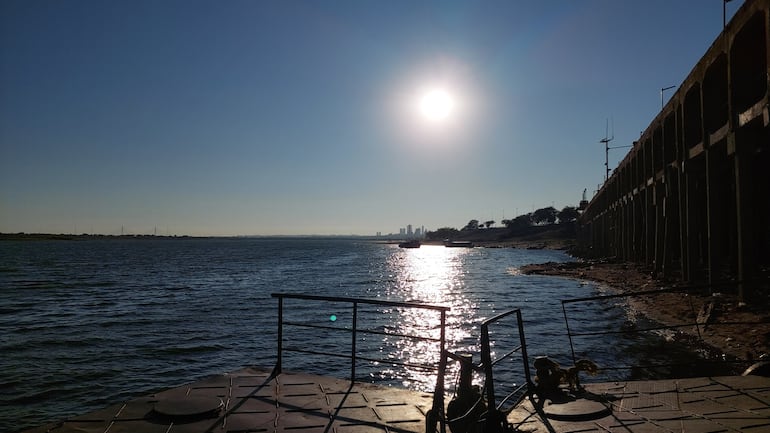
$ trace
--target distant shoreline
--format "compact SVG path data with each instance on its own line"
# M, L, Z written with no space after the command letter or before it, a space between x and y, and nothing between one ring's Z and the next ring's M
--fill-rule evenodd
M283 239L287 240L316 239L356 239L389 242L398 242L397 238L393 237L383 237L360 235L233 235L211 236L179 235L149 235L133 234L115 235L93 234L61 234L39 233L0 233L0 241L49 241L51 240L62 241L95 240L176 240L209 239Z
M508 248L568 250L575 246L576 242L571 232L560 225L535 226L515 231L503 228L480 229L467 231L463 231L451 240L456 241L471 241L475 246L490 248ZM12 233L0 233L0 241L71 241L94 240L180 240L203 239L344 239L364 240L386 243L398 243L405 240L407 236L337 235L237 235L215 236L170 235L134 234L113 235L97 234ZM420 239L424 245L443 245L444 239Z
M197 237L184 235L176 236L154 235L113 235L83 234L77 235L69 234L23 233L0 233L0 241L33 241L56 240L66 241L79 240L104 239L197 239L210 238L208 237Z

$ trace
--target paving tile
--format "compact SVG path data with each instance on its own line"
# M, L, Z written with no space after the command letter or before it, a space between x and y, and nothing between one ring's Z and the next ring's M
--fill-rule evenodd
M308 409L299 409L283 407L278 407L276 411L278 421L288 421L292 423L299 422L303 425L309 423L314 425L320 422L320 423L327 424L330 419L329 413L324 410ZM298 420L308 420L301 422Z
M399 405L377 405L374 409L387 423L405 422L417 422L424 421L425 417L423 413L413 406L405 404Z
M62 423L50 425L48 427L54 426L50 429L40 430L35 429L31 431L43 433L53 432L58 433L104 433L111 423L112 422L99 422L101 423L91 422L66 421ZM30 431L24 432L29 433Z
M277 407L275 401L258 398L245 398L231 401L228 410L235 413L246 412L256 412L260 413L269 412L274 413Z
M166 433L169 429L169 424L153 424L143 421L125 421L121 422L114 422L109 428L108 432L111 433Z
M226 417L223 430L227 432L249 432L270 431L274 430L274 418L260 418L253 415L255 414L233 414Z
M326 394L327 399L328 398L330 406L335 407L342 405L344 407L363 407L368 405L369 403L363 395L358 393L352 393L348 394L342 393L338 393L334 394Z
M213 397L224 398L229 396L229 388L223 387L191 387L189 393L190 396L207 397Z
M168 433L190 433L213 432L222 432L222 422L216 419L209 419L192 423L188 423L172 424L169 429ZM111 429L108 433L112 433Z
M389 431L385 426L381 426L360 424L343 424L339 425L335 425L335 433L384 433Z
M329 422L329 417L320 417L313 413L293 412L284 412L279 414L276 422L277 428L289 429L287 430L296 429L320 428L323 430Z
M231 390L231 396L241 398L253 396L270 397L275 397L278 393L276 388L273 384L273 386L264 386L252 388L250 387L233 387Z
M636 426L640 426L646 424L646 421L642 420L635 416L628 416L614 417L610 416L599 420L595 420L595 424L607 430L624 429L628 428L633 430Z
M366 423L373 423L384 422L371 407L365 406L364 407L346 408L340 408L337 414L337 419L340 419L347 423L356 423L356 421Z

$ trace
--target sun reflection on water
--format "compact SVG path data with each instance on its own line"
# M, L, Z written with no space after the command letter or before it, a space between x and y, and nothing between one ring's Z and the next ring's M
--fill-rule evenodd
M467 326L477 307L464 292L466 274L464 263L473 250L428 245L418 249L398 250L390 256L388 266L395 277L395 283L389 289L388 298L413 302L452 307L446 317L446 345L450 351L478 351L478 342L473 327ZM381 352L390 359L409 365L383 368L371 374L379 378L397 381L408 388L428 390L435 385L435 371L414 367L416 365L437 365L441 348L437 341L408 338L385 337ZM391 320L390 327L393 333L401 335L413 335L437 340L441 337L440 315L437 311L418 309L393 309L389 315ZM453 374L451 364L448 375Z

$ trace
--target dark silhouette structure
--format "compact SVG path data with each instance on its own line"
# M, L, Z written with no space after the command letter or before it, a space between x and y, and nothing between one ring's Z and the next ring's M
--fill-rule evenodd
M768 102L770 19L770 0L746 0L688 76L584 210L580 220L579 241L593 257L611 257L649 265L659 275L678 278L687 283L718 285L725 281L733 281L741 300L767 294L767 271L770 261L770 142Z

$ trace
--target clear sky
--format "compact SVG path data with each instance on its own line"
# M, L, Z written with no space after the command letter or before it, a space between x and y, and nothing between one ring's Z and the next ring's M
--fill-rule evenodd
M661 88L681 83L722 30L722 0L665 0L411 1L389 0L74 1L0 0L0 232L95 233L180 234L197 235L387 234L409 224L428 228L461 227L471 219L500 221L547 206L577 205L585 188L590 198L604 178L606 119L612 119L615 146L630 145L659 113ZM423 113L424 95L432 89L438 94L431 113ZM612 149L609 166L613 168L629 149ZM727 3L728 19L742 5L742 0Z

